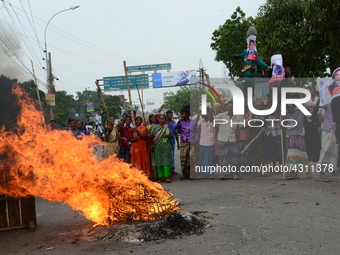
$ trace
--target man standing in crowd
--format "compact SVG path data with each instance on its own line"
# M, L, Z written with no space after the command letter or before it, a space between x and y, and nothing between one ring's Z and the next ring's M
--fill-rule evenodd
M119 158L123 159L126 163L130 163L131 155L130 151L131 145L131 131L130 133L131 125L130 127L131 121L131 116L124 116L121 121L123 124L121 125L119 137Z
M174 157L175 147L176 140L178 145L179 143L177 134L177 130L174 129L176 123L173 120L173 111L169 110L166 113L166 120L165 124L167 124L169 129L170 129L171 133L173 136L174 137L170 139L170 142L172 150L172 160L171 171L172 175L177 175L177 173L175 170L175 161Z
M264 144L264 155L266 159L266 164L270 166L273 161L275 167L277 160L281 165L282 163L282 156L281 135L281 131L280 122L276 120L280 120L280 115L277 109L274 112L269 115L263 116L262 117L265 121ZM264 175L266 176L270 176L270 172L265 172Z
M242 121L240 117L233 114L233 101L229 101L226 106L227 112L220 113L214 117L216 123L218 123L217 119L221 119L219 120L228 122L225 124L219 124L218 127L219 131L218 136L218 142L220 155L219 156L219 165L221 168L225 166L226 167L233 167L237 169L233 174L234 179L239 179L239 176L237 175L238 169L238 147L236 139L236 135L237 129L242 126ZM221 179L225 179L225 175L221 174L220 177Z
M219 157L218 140L218 129L217 127L213 129L215 129L214 140L214 165L218 164L219 162ZM213 106L213 116L214 116L222 112L222 107L219 103L215 103ZM227 102L226 100L225 105Z
M331 105L331 103L321 106L324 110L324 121L322 127L322 134L321 147L320 156L318 164L320 166L326 166L333 170L332 175L337 177L337 172L336 172L338 160L338 144L336 144L336 139L335 132L336 126L333 120ZM320 174L321 178L325 177L325 173L323 170ZM331 170L329 169L321 169L324 170Z
M195 141L194 140L195 134L194 129L195 121L190 118L189 119L190 113L189 109L185 108L184 108L180 111L181 117L174 127L175 131L176 129L180 135L181 142L180 145L180 153L181 167L183 175L181 179L185 179L190 178L190 143Z
M305 170L304 166L309 164L308 157L305 145L305 141L304 128L303 121L305 116L301 110L295 105L287 105L287 112L286 119L290 119L295 120L296 126L293 121L287 121L290 127L286 128L287 129L286 134L287 156L286 157L285 163L291 171L291 172L287 174L286 179L292 179L299 178L298 171L298 167L303 167ZM296 99L300 98L299 93L292 93L288 98L292 99ZM311 173L307 169L306 178L312 178Z
M236 135L239 152L239 166L245 166L249 165L248 163L249 157L249 153L247 152L242 155L241 154L241 153L248 143L250 138L250 128L248 125L248 121L250 120L251 114L250 109L249 111L248 105L245 100L244 107L244 115L238 115L245 124L245 125L240 127Z
M101 123L98 123L98 125L96 129L95 133L99 138L103 140L103 128Z

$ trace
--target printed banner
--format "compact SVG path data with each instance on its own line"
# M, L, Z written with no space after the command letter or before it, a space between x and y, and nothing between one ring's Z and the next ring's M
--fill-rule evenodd
M186 71L175 72L157 73L153 73L152 76L152 80L153 88L159 88L164 87L175 86L188 85L195 84L198 82L197 77L197 71L195 70L190 70Z
M331 77L326 77L328 78L318 78L318 79L317 83L319 88L320 102L320 106L326 105L331 102L332 98L332 97L329 90L329 86L333 83L333 81Z
M92 102L90 102L86 104L87 112L94 112L94 108Z
M283 63L282 55L280 54L276 54L271 57L271 64L272 72L272 76L269 82L271 83L275 81L280 81L284 80L285 76L284 68Z
M96 125L99 125L97 124L102 123L102 116L98 115L95 115L95 120L94 120Z
M256 47L256 36L254 35L250 35L247 39L247 52L246 61L258 61L258 53Z
M55 94L46 94L46 101L47 105L52 107L55 106Z

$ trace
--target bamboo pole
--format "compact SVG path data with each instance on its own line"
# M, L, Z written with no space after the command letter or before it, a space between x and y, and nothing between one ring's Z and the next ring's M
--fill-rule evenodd
M95 83L98 89L103 105L107 115L107 120L108 120L110 116L109 115L108 109L107 108L106 103L104 99L102 91L99 85L99 83L97 80Z
M36 90L39 103L40 110L43 112L41 101L39 92L38 85L36 77L34 67L32 59L31 62L32 68L34 80L36 86ZM44 127L46 130L46 125L44 121Z
M251 145L251 144L255 142L261 134L265 131L265 127L262 127L258 134L248 143L242 151L241 154L242 155L246 152Z
M144 122L145 120L144 109L142 100L140 94L138 86L138 84L136 84L137 91L138 93L139 99L141 106L142 114Z
M130 87L129 82L126 66L126 61L123 62L124 66L124 70L125 74L126 84L128 91L129 102L130 106L131 116L134 127L135 127L135 118L132 106L132 102L131 91Z
M141 102L142 100L143 110L144 108L144 92L143 87L141 89L142 93ZM146 122L145 116L143 111L143 114L144 122Z
M280 126L281 143L282 159L282 165L283 167L285 163L284 154L284 150L283 135L283 130ZM285 171L282 171L283 175L283 179L285 179L286 178L285 173ZM282 118L280 115L280 123L282 123ZM281 168L284 169L284 168L285 167Z

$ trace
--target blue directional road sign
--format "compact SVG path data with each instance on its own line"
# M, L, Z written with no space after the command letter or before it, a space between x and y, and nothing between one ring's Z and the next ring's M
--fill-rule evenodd
M112 77L103 77L104 83L104 91L127 90L126 81L126 77L124 76L114 76ZM130 88L131 90L136 89L137 89L136 84L138 84L138 89L143 88L148 90L149 86L148 74L143 74L139 75L128 75Z

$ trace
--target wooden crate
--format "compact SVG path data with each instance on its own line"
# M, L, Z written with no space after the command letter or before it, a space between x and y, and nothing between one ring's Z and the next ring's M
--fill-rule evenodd
M0 195L0 231L22 228L28 227L31 232L35 230L36 222L36 214L35 201L35 197L21 198L15 198L4 195Z
M0 231L22 228L28 227L31 232L35 230L36 222L36 218L35 197L32 196L27 198L14 198L0 193ZM12 178L10 174L10 166L3 164L0 159L0 185L6 187Z

